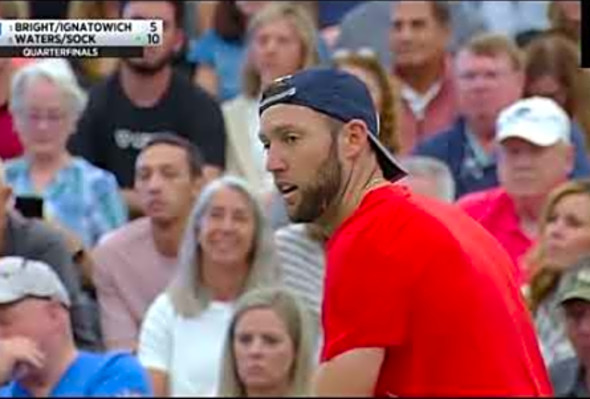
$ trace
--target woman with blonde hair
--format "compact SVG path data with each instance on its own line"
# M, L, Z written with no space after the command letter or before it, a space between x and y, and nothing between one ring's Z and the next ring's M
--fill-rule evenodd
M309 396L310 382L312 371L313 340L311 336L312 327L309 323L307 311L296 296L284 288L275 287L250 291L237 302L235 313L232 318L225 343L220 387L218 393L221 397L274 397Z
M525 61L525 82L524 93L526 97L535 96L549 97L559 104L576 124L573 125L572 137L575 142L580 133L585 137L586 145L590 145L590 76L587 71L579 67L580 63L580 53L578 47L565 37L555 34L543 34L530 42L524 49Z
M166 290L160 294L148 310L141 329L138 354L141 362L151 374L155 395L160 396L210 396L216 392L223 342L233 311L234 303L241 295L252 289L273 284L278 280L278 268L271 233L257 199L242 179L225 176L208 184L203 190L190 216L180 248L176 275Z
M244 69L242 93L234 99L223 104L222 108L226 125L227 136L226 153L226 171L243 177L254 187L259 188L260 192L267 193L273 189L272 179L264 166L264 150L258 138L259 129L258 102L261 90L277 78L294 73L302 69L317 65L319 61L317 46L317 33L315 25L309 13L303 6L288 2L286 3L273 2L254 15L249 22L247 33L247 54Z
M541 216L537 243L528 254L526 260L530 278L529 286L524 287L531 311L535 319L543 356L548 365L573 354L572 350L564 331L563 321L556 305L556 292L561 275L580 258L590 254L590 179L569 181L556 188L549 196Z
M397 127L400 121L399 114L399 94L396 87L385 69L380 62L375 52L368 48L362 48L355 51L344 49L337 50L333 56L334 65L338 68L346 71L356 76L365 83L371 94L373 100L379 113L379 138L392 153L397 153L400 147Z

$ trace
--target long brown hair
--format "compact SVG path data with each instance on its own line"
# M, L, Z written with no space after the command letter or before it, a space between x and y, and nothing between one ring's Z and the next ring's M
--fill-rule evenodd
M557 205L566 197L573 195L582 194L590 196L590 179L581 179L567 182L554 189L550 194L546 202L540 218L539 235L539 240L527 255L526 260L531 277L530 282L530 289L528 295L529 305L532 312L535 313L539 306L556 288L562 273L563 267L568 265L554 265L549 263L546 258L546 250L543 236L549 221L552 216Z
M388 149L394 153L398 152L400 148L399 133L397 129L399 118L399 95L394 84L389 75L378 59L376 54L362 51L362 49L358 51L336 51L333 57L333 61L336 67L341 68L347 66L357 67L366 71L373 76L378 84L382 99L381 109L378 110L379 114L379 138Z
M546 34L540 36L529 43L525 48L525 95L530 84L540 78L547 76L553 77L564 89L566 96L566 102L564 108L570 117L580 124L588 140L590 140L590 87L590 76L587 71L579 67L580 63L580 53L576 45L566 38L556 34Z

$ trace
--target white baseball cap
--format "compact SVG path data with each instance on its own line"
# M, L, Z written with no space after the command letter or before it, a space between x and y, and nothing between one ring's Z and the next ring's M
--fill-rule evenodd
M556 102L551 99L543 97L532 97L524 99L518 101L503 110L498 117L496 125L496 141L501 142L509 138L519 138L538 146L545 147L551 146L561 141L567 143L571 143L571 124L569 116L566 113Z
M0 257L0 304L8 304L29 297L35 297L53 299L60 302L69 308L71 304L69 296L63 284L58 276L52 268L44 262L18 257Z

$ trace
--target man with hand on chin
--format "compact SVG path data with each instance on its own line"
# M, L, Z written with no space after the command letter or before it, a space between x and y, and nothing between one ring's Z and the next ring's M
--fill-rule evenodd
M133 355L123 352L94 353L78 350L74 342L69 313L71 304L67 291L55 272L44 262L18 257L0 257L0 385L0 397L46 397L69 396L138 396L151 395L151 389L146 372Z
M552 392L529 314L512 274L510 258L495 239L467 215L452 205L418 196L402 186L391 184L406 174L379 141L377 114L368 91L362 82L346 72L329 69L308 69L275 81L265 90L260 103L261 129L260 137L267 151L267 167L284 199L289 218L296 223L316 223L330 236L326 245L327 261L322 314L324 337L321 366L315 378L314 393L321 396L517 396L550 396Z

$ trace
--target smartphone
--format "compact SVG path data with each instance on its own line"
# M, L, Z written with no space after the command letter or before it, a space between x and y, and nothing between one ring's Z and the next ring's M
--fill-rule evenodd
M17 196L15 200L15 207L24 217L29 218L34 218L43 219L44 215L43 213L44 203L43 199L39 197L31 196Z

